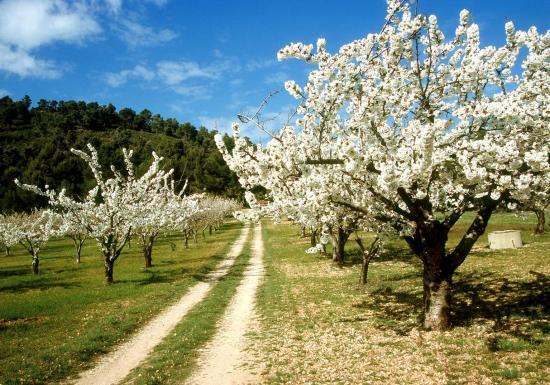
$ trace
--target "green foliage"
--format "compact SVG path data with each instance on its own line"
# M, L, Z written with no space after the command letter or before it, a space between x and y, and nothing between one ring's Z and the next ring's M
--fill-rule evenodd
M93 185L93 178L86 165L70 152L70 148L82 149L90 142L98 149L100 160L106 168L112 164L124 170L121 147L134 149L134 160L138 173L145 170L151 161L151 150L165 157L165 168L174 168L175 179L181 188L188 178L190 192L208 192L233 197L242 197L242 191L235 176L227 167L214 143L215 131L209 131L203 127L197 128L189 123L180 124L174 118L166 119L146 109L138 113L126 107L119 111L111 104L102 106L95 102L55 101L40 100L35 107L31 107L31 99L27 96L18 102L7 96L0 99L0 211L21 211L36 206L42 206L46 203L43 198L17 188L13 182L16 177L24 182L41 186L47 184L56 189L66 188L69 194L81 196ZM232 138L226 135L224 139L232 148Z

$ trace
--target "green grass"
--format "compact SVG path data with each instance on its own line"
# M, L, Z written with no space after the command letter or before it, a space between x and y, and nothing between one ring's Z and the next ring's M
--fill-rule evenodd
M367 288L358 285L360 265L351 261L339 269L326 257L304 253L310 239L299 239L299 228L289 225L265 225L263 229L266 246L267 279L259 292L259 304L263 331L258 337L258 348L266 365L266 379L273 384L337 383L470 384L505 384L520 380L529 384L544 384L550 373L550 316L549 283L550 235L536 236L531 234L534 224L532 215L525 221L510 214L498 214L493 217L488 229L454 277L453 330L444 333L428 332L421 329L422 297L421 263L409 251L405 243L398 239L389 239L381 257L371 263ZM487 232L502 229L521 229L525 247L520 249L495 251L487 249ZM450 236L450 243L456 242L471 219L468 215L455 226ZM347 250L349 256L358 260L358 253L353 242L349 242Z
M162 343L157 346L145 364L133 370L123 383L128 384L151 385L160 384L181 384L189 377L196 366L196 362L200 353L199 349L205 345L213 336L217 329L217 323L222 317L242 278L250 257L250 248L246 247L238 257L226 276L221 279L213 288L206 299L197 305Z
M92 365L94 358L110 350L160 311L164 307L178 299L191 285L205 276L223 256L240 231L240 225L234 222L225 225L222 230L196 244L190 242L190 249L184 249L182 238L174 236L159 238L153 253L153 267L145 270L142 253L137 242L133 242L131 248L125 250L116 263L114 273L115 285L104 285L102 260L93 240L88 241L82 253L82 264L74 264L72 246L68 240L53 240L41 253L40 275L32 276L30 266L31 259L21 247L14 248L10 257L2 256L0 273L0 384L38 384L55 382Z

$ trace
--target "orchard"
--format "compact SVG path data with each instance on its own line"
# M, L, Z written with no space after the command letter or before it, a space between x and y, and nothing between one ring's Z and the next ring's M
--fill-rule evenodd
M488 22L465 9L439 17L426 12L437 5L411 0L387 0L382 16L378 5L369 4L368 23L380 15L376 29L337 48L330 44L354 33L355 24L335 34L323 6L292 4L297 13L305 6L304 26L326 25L327 38L288 44L272 54L273 61L247 60L248 48L236 25L212 38L219 44L205 55L214 57L209 64L184 58L156 60L148 55L152 46L178 42L179 32L140 25L150 7L188 7L161 1L128 8L127 2L82 2L72 6L63 0L46 6L44 15L65 18L54 29L72 20L101 37L108 30L94 17L103 14L130 48L124 60L140 59L134 67L98 76L99 81L122 93L133 81L150 94L171 92L186 100L169 100L170 112L199 114L200 128L155 114L90 102L13 100L7 95L0 99L0 246L5 252L0 270L0 333L5 349L0 356L0 383L156 384L259 384L366 383L457 384L546 383L548 376L549 234L547 220L550 196L550 30L526 24L525 15L507 15L496 39ZM54 82L67 70L49 68L56 62L33 59L39 43L14 43L5 26L0 28L0 52L29 56L23 70L0 61L0 69L24 77L34 64L46 66L40 75ZM278 13L261 23L249 17L246 26L263 31L288 19L264 4L248 12L264 21L262 12ZM273 40L291 36L315 36L288 27L269 30ZM281 85L254 108L248 98L275 84ZM242 4L232 4L218 20L214 9L207 12L222 25ZM210 106L231 110L232 118L205 116ZM0 13L8 14L25 2L4 1ZM69 35L55 39L85 44L84 35ZM272 112L283 104L291 107L286 120ZM249 74L281 69L260 80ZM365 11L366 4L345 4L350 10ZM242 44L234 54L227 53L234 39ZM197 53L205 30L197 26ZM541 23L533 10L527 10L534 23ZM258 39L246 29L246 39ZM188 14L203 8L194 4ZM503 16L504 4L494 14Z

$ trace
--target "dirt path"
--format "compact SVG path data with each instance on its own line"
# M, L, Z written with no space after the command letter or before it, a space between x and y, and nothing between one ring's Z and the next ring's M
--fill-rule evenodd
M79 378L74 383L80 385L105 385L116 384L125 378L131 370L144 360L156 345L162 341L181 320L189 310L205 298L217 280L228 272L229 268L233 265L236 257L241 253L247 238L250 229L247 225L242 231L241 234L228 253L225 259L208 276L206 280L195 285L175 304L166 309L158 316L149 322L146 326L139 330L135 336L112 352L103 357L94 368L80 374Z
M187 383L197 385L233 385L256 384L261 383L260 369L247 367L247 363L251 362L250 357L247 352L247 340L245 334L255 327L255 296L264 272L263 263L263 247L261 225L257 224L255 228L250 265L244 273L244 277L238 288L236 293L228 307L221 322L217 333L204 350L198 363L199 368Z

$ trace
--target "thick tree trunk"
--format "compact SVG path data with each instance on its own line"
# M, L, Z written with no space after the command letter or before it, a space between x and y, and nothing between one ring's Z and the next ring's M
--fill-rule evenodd
M452 280L450 276L443 279L432 280L425 271L423 283L424 287L424 327L429 330L446 330L450 328L450 312L452 288Z
M450 316L451 296L452 274L454 270L451 265L451 260L446 254L445 246L448 238L448 229L439 222L435 221L421 224L417 230L417 235L421 237L423 251L421 256L423 263L423 279L424 327L429 330L446 330L450 328Z
M34 253L33 255L32 264L32 268L33 274L38 274L39 272L39 258L38 253Z
M111 285L114 281L113 282L114 265L114 261L107 257L106 257L104 262L105 270L105 275L106 283Z
M5 252L6 256L10 256L10 247L5 247Z
M545 213L543 209L541 211L540 209L534 211L536 215L537 219L537 223L534 229L534 233L537 234L543 234L545 231Z
M212 235L213 229L213 228L211 225L207 228L209 228L209 235Z

